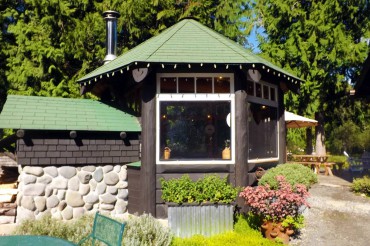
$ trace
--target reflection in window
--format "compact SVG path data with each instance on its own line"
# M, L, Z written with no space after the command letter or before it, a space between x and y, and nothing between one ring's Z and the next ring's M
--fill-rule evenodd
M222 159L222 151L225 147L225 141L230 140L231 134L231 129L228 124L226 119L231 110L231 101L160 101L160 159L164 160L164 149L168 147L171 151L169 160L189 160Z
M176 78L172 77L163 77L165 78L160 78L160 92L163 93L176 93L177 91L177 89Z
M199 93L211 93L213 92L212 85L212 78L210 77L198 77L196 80L196 88L197 86L196 92Z
M248 114L249 122L249 159L266 158L278 157L277 148L278 147L277 140L278 133L277 132L277 108L255 103L249 103L249 116Z
M228 76L227 78L223 77L215 77L214 80L214 93L230 93L230 79Z
M179 89L178 93L194 93L195 91L194 82L194 78L192 77L182 77L178 78L178 83Z

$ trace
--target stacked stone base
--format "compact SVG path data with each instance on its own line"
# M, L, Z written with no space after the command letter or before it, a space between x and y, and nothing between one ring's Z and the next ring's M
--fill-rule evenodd
M94 213L97 211L114 216L119 215L123 215L127 210L128 187L127 178L127 170L125 165L114 165L94 166L93 165L80 167L72 166L60 166L62 167L50 166L45 167L39 166L26 166L20 169L19 182L17 200L17 214L16 223L20 222L26 219L38 219L46 214L50 214L54 218L69 220L78 218L87 213Z

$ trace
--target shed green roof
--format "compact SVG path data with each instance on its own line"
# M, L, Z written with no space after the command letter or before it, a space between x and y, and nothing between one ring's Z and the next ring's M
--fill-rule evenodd
M117 131L140 132L141 128L137 118L120 110L95 100L46 97L28 96L8 95L7 100L0 115L0 128L15 129L44 130L72 130L95 131Z
M213 64L262 64L274 70L282 73L300 81L300 79L278 67L266 60L252 53L242 46L209 28L192 19L184 19L156 36L149 39L141 44L118 57L114 60L100 67L88 74L78 80L78 82L85 82L90 81L104 74L116 72L132 64L144 62L145 63L180 64L182 63Z

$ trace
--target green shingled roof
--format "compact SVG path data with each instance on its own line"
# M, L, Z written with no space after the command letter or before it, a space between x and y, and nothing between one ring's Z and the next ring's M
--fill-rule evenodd
M121 111L115 108L94 100L86 99L74 99L64 98L46 97L26 96L8 95L7 100L0 115L0 128L19 129L46 130L69 130L104 131L117 131L138 132L142 130L136 117Z
M210 64L262 64L269 68L277 71L299 80L301 80L266 60L252 53L235 42L192 19L185 19L167 29L157 36L153 37L118 57L114 60L100 67L88 74L78 80L78 82L83 82L90 81L104 74L112 73L137 62L171 64L185 63Z

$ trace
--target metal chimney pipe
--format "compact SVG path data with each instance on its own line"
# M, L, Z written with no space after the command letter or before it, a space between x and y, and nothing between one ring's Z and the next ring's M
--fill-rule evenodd
M117 11L110 10L103 12L103 17L106 21L106 55L104 59L104 64L108 63L116 58L117 44L117 18L121 16L120 15Z

